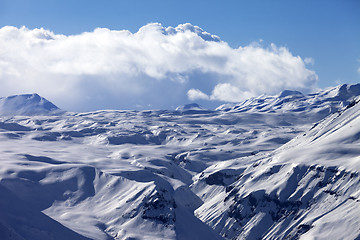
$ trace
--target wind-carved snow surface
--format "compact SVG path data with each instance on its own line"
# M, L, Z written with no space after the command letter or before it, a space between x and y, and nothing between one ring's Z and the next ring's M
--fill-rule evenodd
M360 237L360 213L358 209L360 202L360 139L360 128L359 103L360 85L344 85L307 96L294 91L285 91L275 97L263 96L230 106L223 106L215 111L205 110L196 105L182 106L176 111L102 111L83 113L65 113L58 115L9 116L4 114L0 118L0 197L0 239L287 239L355 239Z

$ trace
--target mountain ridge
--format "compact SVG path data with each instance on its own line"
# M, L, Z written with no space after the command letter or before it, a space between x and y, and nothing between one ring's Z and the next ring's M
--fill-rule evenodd
M305 95L298 91L286 90L275 96L268 96L264 95L248 99L242 102L233 104L225 104L218 107L217 110L236 112L272 112L291 111L295 112L297 111L308 112L313 111L334 113L352 102L356 96L360 96L360 84L343 84L335 87L320 91L316 93L312 93Z
M360 162L359 139L360 108L359 99L356 99L354 103L336 113L330 115L311 128L269 154L253 157L256 164L248 165L236 179L230 182L218 181L217 185L223 186L225 194L216 196L217 207L214 207L214 199L203 198L204 204L196 210L196 215L215 229L221 229L222 235L230 239L282 239L286 238L295 239L358 239L360 235L357 207L360 197L358 190L360 186L359 181ZM217 174L222 179L236 177L230 170L234 171L231 165L236 166L236 161L228 162L226 169L211 171L205 170L211 173L204 178L200 175L194 184L194 192L209 176ZM202 189L198 195L205 191L212 191L210 185Z
M320 113L325 113L320 116L325 117L326 115L337 111L351 103L355 97L360 95L360 84L343 84L341 85L305 95L299 91L293 90L284 90L275 96L263 95L251 98L238 103L229 103L223 104L216 108L215 111L238 112L266 112L270 113L281 112L309 112L314 111ZM5 115L45 115L58 114L65 111L60 109L54 104L48 100L40 96L36 93L31 94L25 94L13 95L6 97L0 97L0 114ZM180 112L193 111L213 111L204 108L196 103L179 105L175 110Z

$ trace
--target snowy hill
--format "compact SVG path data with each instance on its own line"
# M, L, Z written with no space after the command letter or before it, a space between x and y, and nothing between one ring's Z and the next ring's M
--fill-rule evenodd
M219 231L228 238L253 239L358 239L360 235L360 226L358 206L360 199L360 158L359 138L360 128L360 105L358 100L343 110L328 117L303 134L299 135L291 141L269 154L250 158L248 166L243 164L239 175L239 165L237 161L231 160L223 163L226 167L211 167L198 176L198 180L193 185L194 192L203 197L204 204L196 210L196 214L200 219ZM208 197L202 193L213 192L214 186L203 185L213 176L217 176L216 188L219 193L215 196Z
M52 103L37 94L24 94L22 95L17 95L6 97L0 98L0 115L43 115L58 114L62 112L59 108Z
M199 105L195 103L190 103L192 104L181 105L176 108L175 111L185 114L193 114L200 113L198 114L210 113L213 111L211 110L205 109L203 108Z
M199 106L199 105L195 103L191 103L191 104L182 105L177 107L176 110L177 111L181 111L196 110L203 110L203 108Z
M359 85L343 85L335 88L308 95L293 91L285 91L274 97L261 96L219 111L206 111L196 109L185 114L181 111L193 110L199 106L185 106L177 111L100 111L84 113L69 113L61 115L0 116L0 194L0 239L203 239L357 239L360 235L360 214L357 207L360 201L359 150L360 120Z
M262 96L246 100L238 104L227 104L220 106L217 110L236 112L274 112L278 113L283 112L298 112L318 114L320 119L331 113L335 112L352 102L354 98L360 94L360 84L350 85L344 84L337 87L328 89L320 92L306 95L304 95L300 92L296 91L285 90L276 96Z

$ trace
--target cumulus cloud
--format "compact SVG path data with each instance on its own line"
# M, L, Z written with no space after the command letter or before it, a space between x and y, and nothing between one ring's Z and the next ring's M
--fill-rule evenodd
M198 89L190 89L187 93L187 95L189 99L190 100L194 101L195 100L209 100L209 96Z
M275 94L284 89L295 89L303 91L310 91L316 86L317 76L314 72L306 68L307 61L298 56L293 56L289 50L283 47L278 47L273 44L268 47L263 47L258 44L252 44L234 49L218 37L190 24L183 24L176 27L164 27L156 22L141 27L135 34L125 30L118 31L102 28L76 35L66 36L42 29L19 28L8 26L0 29L0 95L4 96L12 94L37 92L64 108L70 110L91 110L108 108L125 109L132 109L139 105L143 108L166 108L182 104L188 100L228 101L233 102L261 94Z
M229 83L221 83L217 85L216 85L214 89L210 98L216 100L231 102L238 102L244 99L251 97L252 95L251 93L242 91L238 87L234 86Z

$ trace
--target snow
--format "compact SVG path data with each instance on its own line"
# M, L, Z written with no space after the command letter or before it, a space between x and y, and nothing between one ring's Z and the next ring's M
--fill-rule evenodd
M283 91L279 94L279 98L290 97L301 97L305 96L301 93L302 92L289 90L285 90Z
M44 98L39 96L38 94L34 93L35 94L30 94L16 95L3 98L0 98L0 115L41 115L60 114L63 112L55 105Z
M149 111L118 111L112 110L83 113L63 112L57 115L58 108L50 107L42 97L35 95L20 95L16 97L2 98L3 110L8 103L13 112L1 112L0 119L0 239L215 239L355 239L360 236L360 213L357 208L360 201L360 136L360 120L359 85L343 85L313 94L304 95L294 91L285 91L276 96L260 96L232 106L223 106L215 111L201 109L198 105L183 106L176 111L157 110Z
M271 113L294 112L301 112L306 117L312 117L314 123L326 117L329 113L333 113L341 109L351 103L356 96L360 95L360 84L350 85L345 84L337 87L324 90L314 94L303 95L301 92L289 90L285 90L277 96L261 96L249 99L246 100L238 104L225 104L217 108L217 110L236 112L266 112Z
M195 103L191 103L191 104L182 105L177 107L176 110L177 111L187 111L194 110L194 111L198 110L202 111L200 110L205 110L202 107Z

